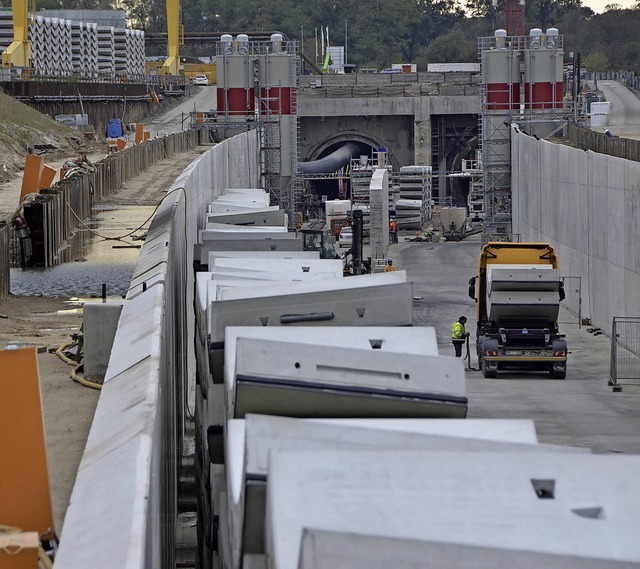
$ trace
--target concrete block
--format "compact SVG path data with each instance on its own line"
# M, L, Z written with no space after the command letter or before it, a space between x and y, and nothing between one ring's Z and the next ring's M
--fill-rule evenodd
M315 451L311 452L276 452L271 454L267 500L266 543L270 566L276 569L297 568L303 529L310 528L410 540L442 542L449 544L501 550L504 559L514 550L524 557L543 555L585 558L593 567L595 559L604 566L640 567L640 543L637 538L640 531L640 494L635 491L640 457L536 452L394 452L392 461L383 451ZM400 560L395 566L408 566Z
M98 302L86 302L83 309L84 357L84 373L87 378L105 377L122 308L124 301L110 301L106 303Z

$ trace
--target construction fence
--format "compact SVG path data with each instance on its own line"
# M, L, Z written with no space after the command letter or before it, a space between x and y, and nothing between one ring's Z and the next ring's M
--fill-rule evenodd
M610 137L603 133L594 131L590 129L573 124L568 124L568 137L571 144L584 150L590 150L598 153L630 160L640 162L640 140L635 140L618 137Z
M624 385L640 385L640 317L614 317L612 323L611 348L611 359L609 384L615 388Z
M73 249L68 247L68 242L81 222L90 217L94 201L109 195L120 188L128 180L166 158L189 150L208 140L209 132L192 130L178 133L148 141L108 156L95 164L96 172L83 173L57 183L51 188L42 191L23 204L23 212L30 229L32 242L31 266L50 267L68 261ZM4 258L0 253L0 275L3 280L0 289L9 291L9 264L17 266L21 264L18 258L9 259L9 254ZM17 240L11 225L7 224L7 242L11 239ZM20 246L14 246L13 251L20 251Z

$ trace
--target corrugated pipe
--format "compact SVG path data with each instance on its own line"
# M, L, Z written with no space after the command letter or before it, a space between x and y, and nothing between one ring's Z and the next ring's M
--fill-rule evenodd
M336 171L341 167L349 163L352 156L358 156L360 152L359 144L348 142L332 153L318 160L298 163L298 170L303 174L328 174Z

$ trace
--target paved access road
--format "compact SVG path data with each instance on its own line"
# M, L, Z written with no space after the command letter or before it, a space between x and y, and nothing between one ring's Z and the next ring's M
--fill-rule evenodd
M216 109L216 86L190 86L191 96L183 100L176 106L159 116L150 118L145 121L145 129L150 131L152 137L162 136L176 132L180 132L189 129L190 125L189 120L189 113L195 111L208 111Z
M605 94L606 100L611 102L610 114L608 127L614 135L620 137L640 140L640 98L632 91L617 81L609 80L598 81L598 88Z
M570 353L566 380L555 380L540 372L501 372L496 379L485 379L479 371L467 371L467 388L469 400L469 417L488 418L534 418L540 442L588 447L599 453L615 452L640 453L640 387L625 387L622 393L613 393L607 382L609 374L610 340L605 335L594 336L578 326L577 320L566 311L562 311L560 320L569 322L560 326L567 337ZM471 341L475 338L475 302L468 297L468 279L476 273L481 246L478 235L461 242L421 243L400 242L391 246L390 254L398 268L407 270L409 279L414 282L414 325L435 326L441 354L454 354L450 336L452 323L464 314L468 317L467 329L471 334ZM477 367L473 342L471 367Z

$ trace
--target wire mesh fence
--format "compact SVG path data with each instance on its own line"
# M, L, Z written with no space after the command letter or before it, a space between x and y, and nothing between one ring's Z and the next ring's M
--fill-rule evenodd
M616 387L623 385L640 385L640 317L614 317L612 324L611 347L611 359L609 385Z
M561 319L558 323L568 323L573 324L577 321L579 327L581 327L582 319L582 309L581 280L581 276L562 276L560 277L565 293L565 297L560 306L564 309Z

